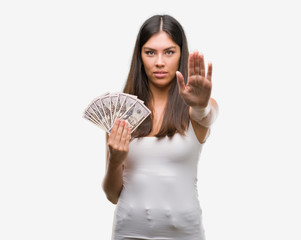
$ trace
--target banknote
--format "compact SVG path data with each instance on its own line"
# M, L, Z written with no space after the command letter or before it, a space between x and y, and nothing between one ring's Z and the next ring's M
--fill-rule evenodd
M105 116L106 121L108 124L108 126L111 126L112 124L112 119L111 108L111 104L110 95L106 95L108 96L104 96L100 98L101 102L103 106L104 118Z
M150 115L151 111L139 101L137 101L122 117L121 119L126 120L129 124L131 128L131 132L132 132Z
M119 94L117 100L116 107L114 115L115 120L118 116L120 111L120 110L123 104L126 99L126 95L124 94Z
M105 116L106 115L104 111L103 102L102 104L101 98L99 98L97 99L89 105L92 107L92 106L97 108L96 109L95 111L98 113L97 115L100 122L108 129L110 129L110 125L107 120Z
M111 119L111 123L114 123L115 121L115 111L117 106L118 94L111 94L110 97L111 105L110 103L111 109L111 114L112 118Z
M117 116L115 117L119 118L123 118L122 117L137 101L138 100L130 95L125 95L126 97L123 103ZM123 95L122 93L121 95Z
M89 115L87 114L85 114L84 117L85 118L93 123L105 131L107 131L107 129L100 123L94 120L93 118L89 117Z
M139 99L134 95L123 93L106 93L92 100L92 101L84 111L84 118L96 125L110 134L111 130L116 119L117 118L126 120L129 124L132 132L142 123L151 112L145 105L143 101Z
M90 121L94 123L102 128L106 131L108 130L108 127L104 126L100 120L99 122L99 119L97 115L93 109L89 106L85 111L84 113L84 117Z

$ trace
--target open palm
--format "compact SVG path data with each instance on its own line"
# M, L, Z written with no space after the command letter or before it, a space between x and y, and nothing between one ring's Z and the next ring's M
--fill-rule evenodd
M205 68L204 57L196 51L189 54L188 67L188 75L187 84L185 85L183 76L178 70L176 74L179 88L179 93L184 101L188 106L197 106L205 108L208 104L210 98L212 86L211 77L212 79L212 65L210 62L208 65L207 76L205 72Z

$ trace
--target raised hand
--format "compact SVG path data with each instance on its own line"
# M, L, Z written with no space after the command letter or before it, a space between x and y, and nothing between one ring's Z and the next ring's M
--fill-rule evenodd
M179 89L179 93L183 99L186 104L192 107L196 106L205 108L208 104L210 98L212 86L211 77L212 79L212 63L209 63L208 66L207 74L206 76L205 69L204 56L196 51L189 54L188 67L188 75L187 84L185 85L183 76L178 70L176 73Z
M118 119L116 119L116 120L111 131L111 133L108 139L109 154L109 160L111 164L117 165L117 166L122 164L126 157L128 153L129 149L129 144L131 136L131 129L126 121Z

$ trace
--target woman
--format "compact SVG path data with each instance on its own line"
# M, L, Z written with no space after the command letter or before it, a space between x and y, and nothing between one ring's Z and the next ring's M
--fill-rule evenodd
M212 63L208 64L207 75L205 71L204 57L196 51L189 54L185 35L183 29L176 19L167 15L156 15L146 20L141 27L137 39L128 78L123 92L138 96L151 111L151 115L132 133L127 123L121 120L116 120L110 135L107 135L107 163L106 172L103 183L103 188L109 201L116 205L112 239L116 240L127 239L162 239L201 240L205 239L202 223L201 212L197 194L197 165L202 146L209 134L209 128L217 116L218 108L216 101L211 96L211 89Z

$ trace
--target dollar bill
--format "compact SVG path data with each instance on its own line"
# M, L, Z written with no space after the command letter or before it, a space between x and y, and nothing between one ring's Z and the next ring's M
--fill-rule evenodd
M118 94L117 103L116 102L116 107L114 115L115 119L118 117L120 110L126 98L126 95L124 94Z
M137 101L122 117L121 119L126 120L129 124L131 128L131 132L132 132L144 121L146 117L148 117L151 112L148 108L139 101Z
M119 95L125 95L126 97L123 103L117 116L117 118L122 118L123 115L137 102L137 98L133 97L132 96L127 94L122 94L122 93Z
M103 108L104 116L109 127L110 126L112 125L112 121L111 106L111 102L109 94L108 96L105 96L100 98Z
M97 115L100 122L108 129L110 129L110 125L107 120L102 101L101 102L101 98L96 99L93 103L92 102L90 106L94 108L95 106L97 114Z
M87 112L85 115L84 113L84 118L85 118L93 123L105 131L107 131L107 130L102 124L98 122L94 119L92 117L91 118Z
M104 117L103 109L102 106L99 106L99 98L106 96L110 94L111 93L107 92L98 97L93 99L93 100L89 105L87 109L85 110L84 114L91 118L92 116L92 120L96 121L98 124L99 125L108 130L110 129L110 127L107 123L105 118Z
M99 97L94 99L84 111L84 118L95 124L107 132L110 133L116 118L124 119L129 123L132 132L141 124L150 113L150 110L145 106L143 101L139 99L134 95L123 93L116 93L112 94L106 93Z
M111 96L110 94L111 108L111 117L112 115L111 121L111 125L113 125L115 121L116 117L115 113L117 105L118 95L119 94L112 94Z
M90 106L85 110L84 115L84 117L94 123L102 128L106 131L109 129L108 127L104 126L100 120L99 119L97 115L91 106Z

